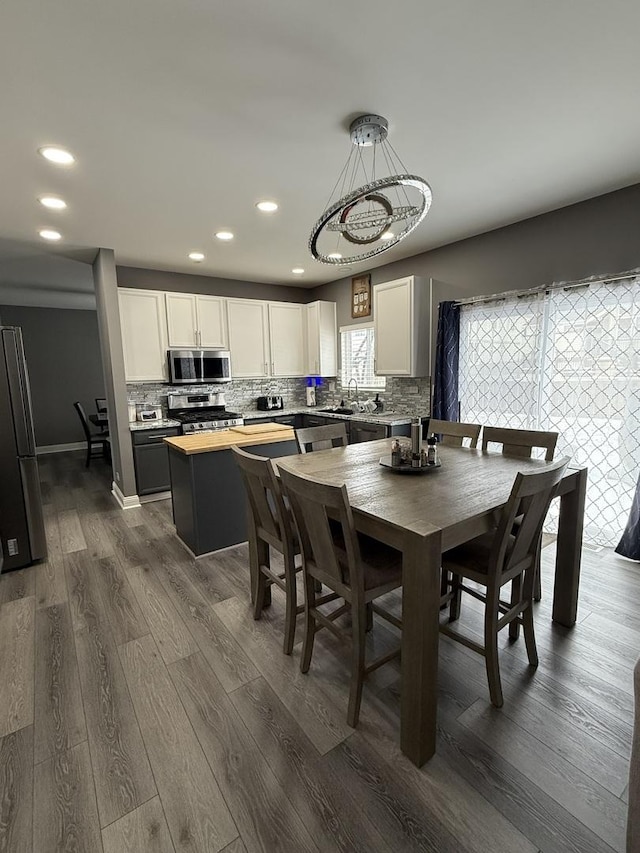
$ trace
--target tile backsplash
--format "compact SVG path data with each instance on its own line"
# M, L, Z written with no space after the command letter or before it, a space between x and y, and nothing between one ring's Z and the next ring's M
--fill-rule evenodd
M208 393L222 392L225 396L226 408L231 411L245 412L257 410L257 396L282 395L286 409L306 407L306 390L307 380L303 378L274 378L270 379L236 380L222 385L171 386L165 383L127 383L127 394L129 403L147 403L154 406L161 406L163 415L167 414L167 394ZM378 392L384 404L384 411L410 415L428 415L430 408L430 382L428 378L413 379L388 377L385 391ZM339 404L344 397L346 401L349 397L347 390L342 388L340 380L325 380L316 390L317 408ZM375 398L375 392L361 390L359 394L359 402ZM335 391L329 391L329 381L335 381Z

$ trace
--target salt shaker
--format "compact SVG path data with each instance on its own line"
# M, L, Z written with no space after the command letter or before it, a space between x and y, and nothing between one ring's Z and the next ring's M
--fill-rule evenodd
M401 447L398 439L393 439L391 447L391 460L392 466L397 467L401 466L402 460Z

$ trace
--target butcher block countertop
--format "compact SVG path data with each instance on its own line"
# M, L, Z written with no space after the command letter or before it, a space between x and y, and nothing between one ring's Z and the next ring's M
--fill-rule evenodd
M232 446L253 446L295 440L295 431L290 427L282 424L271 423L249 426L244 426L208 433L199 433L166 438L165 442L169 447L186 455L190 455L228 449Z

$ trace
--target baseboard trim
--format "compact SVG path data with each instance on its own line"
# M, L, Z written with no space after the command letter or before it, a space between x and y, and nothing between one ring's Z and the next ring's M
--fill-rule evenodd
M87 445L86 442L78 442L41 446L36 447L36 455L55 453L68 452L66 451L86 450Z
M170 490L167 491L158 492L145 495L139 495L139 500L141 504L163 500L169 499L173 496Z
M124 495L115 481L113 481L111 492L120 507L124 510L132 508L136 508L141 506L140 500L137 494L129 496Z

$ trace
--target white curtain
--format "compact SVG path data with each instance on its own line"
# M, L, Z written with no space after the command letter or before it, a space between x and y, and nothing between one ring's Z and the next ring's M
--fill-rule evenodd
M555 457L568 453L575 463L589 468L584 540L608 546L617 544L626 523L640 467L640 277L616 283L593 282L579 287L556 288L533 296L511 297L499 302L469 304L461 307L460 342L460 395L462 420L503 426L557 431L560 435ZM555 522L552 512L549 519L552 530Z

